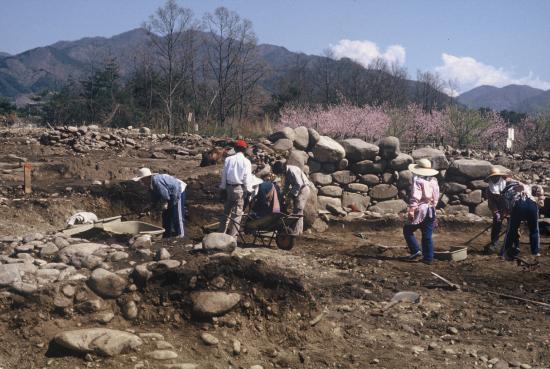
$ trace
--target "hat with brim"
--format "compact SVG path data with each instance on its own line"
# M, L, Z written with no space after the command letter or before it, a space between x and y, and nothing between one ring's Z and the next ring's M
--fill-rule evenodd
M499 176L509 176L510 174L503 171L500 168L496 167L492 167L490 175L485 178L488 179L492 177Z
M415 164L411 164L407 167L412 173L421 176L433 176L438 175L439 171L432 168L432 165L430 160L426 159L421 159Z
M144 178L152 176L153 174L149 168L140 168L137 173L137 176L133 178L131 179L136 182L141 180Z

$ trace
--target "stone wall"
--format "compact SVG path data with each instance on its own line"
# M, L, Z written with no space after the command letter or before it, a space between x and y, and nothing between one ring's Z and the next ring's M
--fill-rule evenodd
M545 184L550 171L545 158L538 155L535 161L516 155L509 155L504 153L476 152L469 150L462 151L447 147L432 148L428 147L417 148L407 153L401 152L399 140L395 137L386 137L375 143L369 143L357 138L351 138L338 141L326 136L320 136L315 130L302 127L294 129L288 127L272 134L269 138L272 147L279 155L287 158L287 163L301 167L308 175L318 191L317 196L319 213L337 216L348 216L355 212L375 216L403 213L406 209L409 191L412 180L412 174L408 169L408 165L422 158L430 159L434 168L441 172L437 177L441 190L440 212L444 215L451 215L473 213L480 216L490 216L485 195L487 184L484 180L490 173L493 165L499 165L501 169L508 170L503 164L515 169L522 180Z

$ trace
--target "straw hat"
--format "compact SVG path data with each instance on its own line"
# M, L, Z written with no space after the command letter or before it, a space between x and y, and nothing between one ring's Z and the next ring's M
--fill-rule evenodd
M412 173L421 176L434 176L438 174L440 172L436 171L438 170L432 169L432 165L430 160L424 158L417 161L417 164L411 164L407 167Z
M145 168L140 168L137 173L137 176L133 178L132 179L132 180L137 182L146 177L152 176L153 174L149 168L147 168L143 167Z
M508 176L509 174L505 172L501 171L501 169L497 167L492 167L490 175L485 178L488 179L491 177L498 176Z

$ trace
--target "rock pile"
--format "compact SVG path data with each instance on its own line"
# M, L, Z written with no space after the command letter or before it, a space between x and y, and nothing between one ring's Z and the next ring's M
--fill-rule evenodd
M450 215L474 213L480 216L490 216L485 198L485 190L487 183L483 180L490 174L493 163L479 158L464 157L464 155L482 157L484 155L475 155L472 151L462 152L449 147L444 148L422 147L407 153L401 151L399 138L393 137L386 137L373 144L358 138L350 138L339 141L320 135L312 129L301 127L293 129L287 127L272 134L269 138L275 151L287 158L287 163L301 167L307 173L318 190L318 204L320 213L340 217L353 213L375 217L386 216L393 216L406 210L409 192L413 175L408 169L409 164L423 158L430 159L434 168L440 171L438 178L442 194L441 201L442 215ZM514 157L502 153L490 156L495 164L511 163ZM474 221L475 216L469 215Z

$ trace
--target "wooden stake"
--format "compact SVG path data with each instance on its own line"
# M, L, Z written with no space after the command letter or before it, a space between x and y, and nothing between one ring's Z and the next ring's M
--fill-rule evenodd
M24 194L28 194L32 193L31 176L32 172L32 167L30 163L25 163L24 166Z
M511 295L504 294L502 293L498 293L490 291L486 292L493 295L496 295L500 297L508 299L512 299L537 305L545 307L550 308L550 304L543 302L528 299Z

